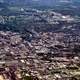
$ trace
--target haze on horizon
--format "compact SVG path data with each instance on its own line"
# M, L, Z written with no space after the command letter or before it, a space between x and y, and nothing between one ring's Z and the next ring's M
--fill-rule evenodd
M27 4L36 5L40 5L53 6L54 5L64 3L62 4L71 3L75 3L73 4L78 3L80 3L80 0L0 0L0 2L10 3L15 4Z

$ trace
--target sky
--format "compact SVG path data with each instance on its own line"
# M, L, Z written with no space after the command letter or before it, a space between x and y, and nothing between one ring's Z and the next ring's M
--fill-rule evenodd
M0 2L4 2L2 1L6 2L10 2L19 3L17 4L22 3L30 3L33 4L31 3L35 4L46 5L53 5L59 3L67 3L80 2L80 0L0 0Z

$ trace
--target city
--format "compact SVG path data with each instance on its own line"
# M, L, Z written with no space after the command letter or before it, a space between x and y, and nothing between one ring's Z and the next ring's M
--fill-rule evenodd
M7 0L0 0L0 80L80 80L80 14L79 10L80 6L79 7L80 1L78 3L78 0L58 0L53 0L52 4L51 1L52 0L48 0L47 2L44 0L45 1L39 0L31 0L31 2L28 0L23 0L25 1L19 0L11 0L13 1ZM53 7L52 5L55 1L55 5ZM64 5L69 4L66 6ZM48 1L49 1L49 5L48 2ZM48 6L51 5L50 7ZM39 3L40 1L40 5Z

